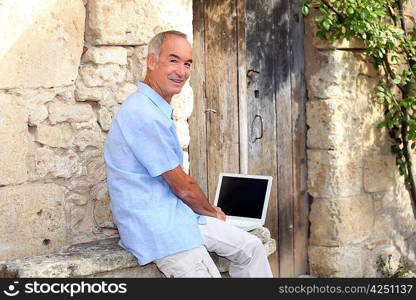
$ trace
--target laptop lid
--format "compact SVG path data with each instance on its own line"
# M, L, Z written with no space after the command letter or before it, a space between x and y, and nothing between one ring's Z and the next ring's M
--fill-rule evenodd
M224 173L220 173L217 186L214 204L222 209L227 216L234 219L238 219L254 221L258 221L263 225L265 221L269 199L272 183L272 177L270 176L248 175L244 174Z

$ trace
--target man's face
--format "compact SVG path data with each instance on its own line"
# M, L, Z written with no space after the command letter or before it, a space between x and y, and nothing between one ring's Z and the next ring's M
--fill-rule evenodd
M185 38L176 35L168 34L165 38L160 48L159 61L153 55L149 58L148 65L149 69L152 73L152 80L155 85L156 90L162 97L170 102L172 96L179 93L190 75L192 59L192 49L189 43Z

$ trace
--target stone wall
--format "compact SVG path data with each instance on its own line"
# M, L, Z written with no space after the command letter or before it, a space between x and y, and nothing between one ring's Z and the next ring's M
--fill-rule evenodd
M192 0L184 0L164 1L120 0L0 0L0 31L3 38L0 47L0 99L2 106L0 113L0 261L57 251L67 245L115 236L111 217L102 149L113 116L127 95L136 89L136 82L144 76L148 40L159 31L173 29L184 31L192 42ZM366 59L360 43L353 41L328 45L314 36L312 17L307 17L305 27L305 49L306 77L309 99L307 104L308 190L312 198L310 218L311 228L309 255L311 275L323 277L350 277L377 276L375 260L378 254L392 255L396 261L402 254L415 262L416 226L409 197L395 168L387 132L375 127L383 117L383 108L372 101L372 93L377 81L377 72ZM185 170L189 169L187 154L189 131L187 120L192 111L192 90L187 84L182 93L173 99L174 116L185 159Z
M307 112L307 122L309 129L307 134L308 178L308 189L312 199L310 218L310 232L309 259L311 275L321 277L377 277L376 262L378 255L392 255L395 264L402 255L415 262L416 240L416 224L409 196L403 185L403 180L396 170L394 157L391 153L388 133L384 130L378 129L377 124L383 120L383 107L375 102L372 95L377 82L377 72L365 56L364 45L355 40L339 42L331 44L324 42L315 36L314 14L305 18L305 49L306 77L308 93ZM412 21L411 14L406 17Z
M163 1L119 0L2 0L0 4L0 34L3 38L0 47L0 99L2 106L0 113L0 261L56 251L67 245L116 235L108 207L109 203L103 154L103 147L113 116L128 94L134 91L138 80L144 77L148 41L155 34L163 30L176 29L187 33L192 42L192 0L185 0ZM184 151L185 167L188 171L187 149L189 142L189 130L187 120L192 111L192 91L188 84L180 96L175 97L172 102L179 138Z

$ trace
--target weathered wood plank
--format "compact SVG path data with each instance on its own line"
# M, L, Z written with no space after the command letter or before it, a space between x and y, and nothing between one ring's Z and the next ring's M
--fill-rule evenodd
M206 128L206 120L205 111L206 107L205 98L205 45L204 41L205 37L204 8L204 0L193 0L193 7L194 20L193 25L193 59L192 74L190 79L190 83L193 90L194 98L194 103L193 112L188 121L190 128L189 160L190 162L190 174L197 182L207 195L207 168L207 159Z
M309 203L307 191L306 146L306 114L305 110L306 92L304 81L304 61L303 38L304 33L303 18L301 11L301 0L292 0L291 5L290 27L291 39L291 75L292 97L292 135L294 139L293 144L293 175L294 217L294 276L308 273L308 261L307 257L309 224L308 220L309 208Z
M245 0L236 0L237 6L237 38L238 74L238 91L239 113L239 131L240 145L239 149L240 153L240 172L244 174L248 174L248 142L247 107L248 109L247 100L247 80L246 73L247 75L246 50L246 9Z
M279 207L278 205L279 217L279 235L280 277L294 277L293 246L293 171L292 148L292 118L291 89L290 57L289 14L289 1L277 0L273 0L275 14L274 19L276 23L276 37L277 47L275 53L275 62L276 70L275 74L276 94L277 134L277 158L278 186L277 184Z
M237 64L237 28L236 5L234 0L213 0L211 1L205 1L205 44L206 66L206 77L207 137L208 159L208 193L211 203L214 199L219 172L239 172L239 142L238 119Z
M273 4L271 0L263 0L259 1L246 1L246 55L247 71L246 75L247 85L247 125L246 129L248 133L248 173L273 176L273 183L265 226L270 229L272 235L275 240L279 242L278 233L278 212L277 189L278 184L277 163L277 158L276 154L277 150L276 117L274 86L274 70L275 66L273 58L277 49L276 48L274 33ZM279 276L278 257L277 251L271 261L275 276Z

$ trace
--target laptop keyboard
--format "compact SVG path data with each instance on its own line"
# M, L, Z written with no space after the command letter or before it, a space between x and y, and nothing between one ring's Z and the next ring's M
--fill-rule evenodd
M240 220L229 220L228 223L240 228L247 231L248 230L254 229L254 228L258 227L257 223L256 222Z

